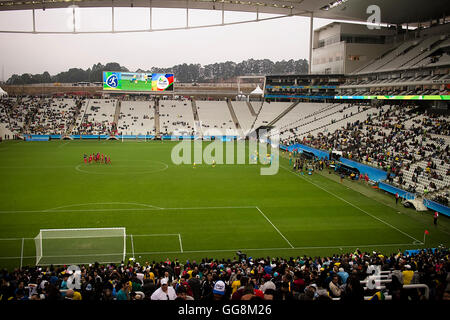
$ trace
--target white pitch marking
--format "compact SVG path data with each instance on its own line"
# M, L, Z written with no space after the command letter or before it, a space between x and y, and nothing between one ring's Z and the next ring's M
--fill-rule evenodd
M70 142L70 141L63 144L58 146L58 148L61 148L70 143Z
M404 243L402 244L383 244L361 245L335 246L314 246L310 247L278 248L247 248L229 249L197 250L183 251L183 253L196 253L219 252L235 252L239 250L244 251L268 251L291 250L325 249L350 248L365 248L382 247L405 246L412 246L416 244L410 243ZM138 252L134 254L143 255L169 254L176 254L181 252L179 251L163 251L159 252ZM0 257L0 260L18 259L21 257ZM37 256L24 256L23 259L29 259L34 258ZM114 254L100 254L105 256L110 255L116 255ZM92 256L101 255L99 254L93 254ZM67 257L74 257L74 255L71 255ZM89 255L79 255L82 256L91 256ZM31 238L23 238L26 239L33 239ZM65 257L63 256L57 256L60 257ZM84 263L78 263L81 264L86 264Z
M178 234L179 241L180 245L180 249L181 253L183 253L183 249L181 237L181 234Z
M239 250L242 251L268 251L291 250L305 250L312 249L310 250L319 249L326 249L349 248L364 248L381 247L404 246L412 246L412 243L405 244L393 244L371 245L362 245L340 246L329 246L331 247L323 246L308 247L278 248L247 248L227 249L205 250L192 250L182 252L184 253L198 253L219 252L235 252ZM148 254L146 255L165 254L172 254L181 253L178 251L163 251L159 252L139 252L135 254L143 255Z
M130 235L131 239L132 252L133 260L135 257L134 248L133 235L132 234Z
M311 181L291 171L285 167L281 166L283 168L287 171L302 179L307 181L312 184L328 193L350 205L364 213L381 222L387 225L403 234L416 241L421 243L421 241L415 238L385 221L373 215L353 204L346 200L331 192Z
M368 197L372 200L373 200L390 208L395 208L395 207L391 205L376 199L377 198L372 198L368 196L360 191L356 189L352 189L352 191L355 191L363 195L364 196ZM447 231L441 229L445 227L440 226L443 227L439 230L442 232L450 235L450 233ZM409 216L420 223L425 226L422 222L416 219L412 216ZM397 213L401 214L403 213L399 212Z
M21 270L22 268L23 263L23 259L24 243L24 238L22 238L21 251L20 267Z
M74 204L47 209L44 211L57 211L60 209L68 208L73 207L78 207L94 205L134 205L158 209L162 209L162 208L147 204L139 203L119 202L105 202L103 203L88 203L78 204Z
M288 244L291 248L295 248L294 247L288 240L280 231L267 217L259 208L260 207L255 207L263 216L273 227L281 236Z
M138 235L134 235L134 237L142 237L157 236L177 236L180 234L140 234Z
M165 208L148 205L147 204L148 208L124 208L116 209L112 208L108 209L77 209L63 210L57 209L31 210L14 210L0 211L0 214L5 213L47 213L70 212L99 212L122 211L141 211L164 210L191 210L214 209L240 209L238 208L247 209L254 209L256 206L226 206L220 207L222 206L212 207L191 207L169 208ZM87 204L81 204L77 206L89 205ZM112 202L107 204L113 204ZM139 205L137 202L135 205ZM69 206L75 206L74 204Z
M130 172L123 173L112 172L104 172L86 171L81 169L82 164L78 164L80 165L75 166L75 170L82 173L92 174L109 175L115 175L130 174ZM153 161L154 162L162 164L164 167L160 169L151 170L143 171L131 172L133 174L139 174L156 173L164 171L168 169L169 167L166 163L159 161ZM132 167L128 166L113 166L116 168L129 168L133 169ZM140 167L145 169L147 167ZM115 160L119 163L120 161Z

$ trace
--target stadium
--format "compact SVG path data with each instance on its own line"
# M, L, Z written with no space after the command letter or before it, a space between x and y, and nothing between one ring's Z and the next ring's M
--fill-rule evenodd
M0 1L0 14L29 10L32 30L0 30L0 33L63 34L142 32L162 31L170 33L180 28L155 29L115 31L114 8L131 7L151 9L173 8L186 10L186 28L201 28L189 26L189 10L245 12L255 14L256 23L262 14L276 15L282 25L283 17L300 16L310 20L308 71L264 74L249 73L232 77L232 82L185 83L177 81L178 74L170 70L131 71L109 66L100 71L102 81L25 84L7 80L0 85L0 234L1 300L82 300L86 301L145 300L252 301L279 300L360 302L365 300L434 301L450 300L450 206L450 124L449 120L450 82L450 28L447 1L381 1L351 0L257 1L119 1L75 1L79 8L109 8L113 13L111 31L76 31L73 9L73 31L39 31L34 23L37 10L56 10L69 7L67 1ZM328 19L334 21L314 30L313 19ZM205 26L220 28L228 23Z

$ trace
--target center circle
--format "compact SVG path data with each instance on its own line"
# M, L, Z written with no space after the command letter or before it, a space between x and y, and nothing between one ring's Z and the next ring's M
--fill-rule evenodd
M164 162L153 160L113 160L111 164L101 164L97 163L87 164L80 164L75 166L75 170L79 172L90 174L111 175L117 175L140 174L147 174L160 172L164 171L168 169L168 165ZM133 165L130 163L137 163L137 165Z

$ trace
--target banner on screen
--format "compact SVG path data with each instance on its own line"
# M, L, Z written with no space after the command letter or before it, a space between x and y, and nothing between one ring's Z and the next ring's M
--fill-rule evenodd
M114 72L113 72L103 72L103 90L124 91L173 91L174 76L173 74L147 73Z

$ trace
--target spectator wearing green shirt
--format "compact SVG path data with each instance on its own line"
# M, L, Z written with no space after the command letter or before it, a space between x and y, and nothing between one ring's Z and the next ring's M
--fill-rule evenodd
M122 283L122 287L119 291L117 295L117 300L121 300L126 301L130 300L130 295L129 297L130 289L129 281L125 281Z

